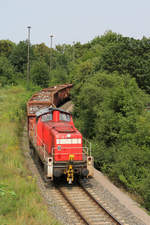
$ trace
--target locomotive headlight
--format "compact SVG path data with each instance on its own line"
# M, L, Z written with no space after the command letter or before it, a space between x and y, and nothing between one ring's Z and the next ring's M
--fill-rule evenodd
M92 163L92 158L90 157L87 158L88 162L88 165L91 165Z

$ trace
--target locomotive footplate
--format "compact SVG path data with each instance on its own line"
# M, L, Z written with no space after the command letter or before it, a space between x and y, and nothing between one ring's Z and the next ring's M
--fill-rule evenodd
M54 175L55 177L59 177L63 175L64 174L66 175L66 179L69 184L71 184L74 180L75 175L78 175L83 177L87 177L89 173L88 169L87 168L87 161L74 161L73 158L74 158L72 154L71 156L70 154L69 161L65 162L67 161L57 161L57 162L55 161L53 165L54 167Z
M54 161L54 167L57 168L66 167L66 164L70 161L56 161L58 162ZM72 163L75 167L86 166L87 162L83 161L73 161Z

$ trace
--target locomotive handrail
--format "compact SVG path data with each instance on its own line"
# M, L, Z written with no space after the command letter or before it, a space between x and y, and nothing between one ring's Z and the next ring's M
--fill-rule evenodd
M89 142L86 138L82 137L82 138L85 143L85 146L87 142L89 146L89 147L90 157L91 155L91 150L92 152L91 146L91 142Z
M44 154L44 160L47 152L46 151L46 146L47 146L41 139L37 134L35 138L34 136L34 142L38 149L39 147L41 151L42 150ZM41 143L41 145L38 145L37 143L38 139Z
M72 147L61 147L61 150L58 151L60 152L58 154L66 154L61 152L60 151L66 149L74 149L72 148L77 149L83 149L83 152L81 153L77 153L79 154L83 154L84 153L88 155L88 147L74 147L70 146ZM52 154L54 150L58 150L58 148L56 147L52 147ZM65 153L68 154L70 153ZM58 153L54 153L56 154ZM84 151L85 150L87 151ZM74 154L75 154L75 153L74 152Z
M61 150L67 149L71 149L70 150L74 148L75 149L80 149L84 150L80 153L76 152L71 153L65 152L61 152L59 151L58 153L54 153L54 150L58 150L58 148L56 147L52 147L52 156L54 160L55 156L59 155L60 156L64 156L68 155L69 157L70 154L74 154L74 155L78 156L82 155L84 159L85 156L88 156L88 147L62 147Z

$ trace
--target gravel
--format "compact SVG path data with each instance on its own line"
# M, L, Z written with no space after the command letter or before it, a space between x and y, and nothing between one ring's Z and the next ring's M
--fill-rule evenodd
M105 202L114 212L116 214L124 221L124 224L133 225L150 225L150 216L142 209L140 207L137 203L130 198L118 188L109 181L107 177L106 177L100 172L96 170L95 169L95 174L94 178L90 179L90 185L92 185L94 190L101 200Z

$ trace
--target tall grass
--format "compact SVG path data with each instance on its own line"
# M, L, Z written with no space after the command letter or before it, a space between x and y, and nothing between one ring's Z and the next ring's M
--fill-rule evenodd
M46 206L43 202L38 191L35 180L31 177L29 172L25 165L25 160L20 147L19 143L22 129L23 125L22 121L25 116L25 104L30 94L23 87L19 86L17 87L8 87L4 89L0 89L0 225L49 225L58 224L49 214Z

